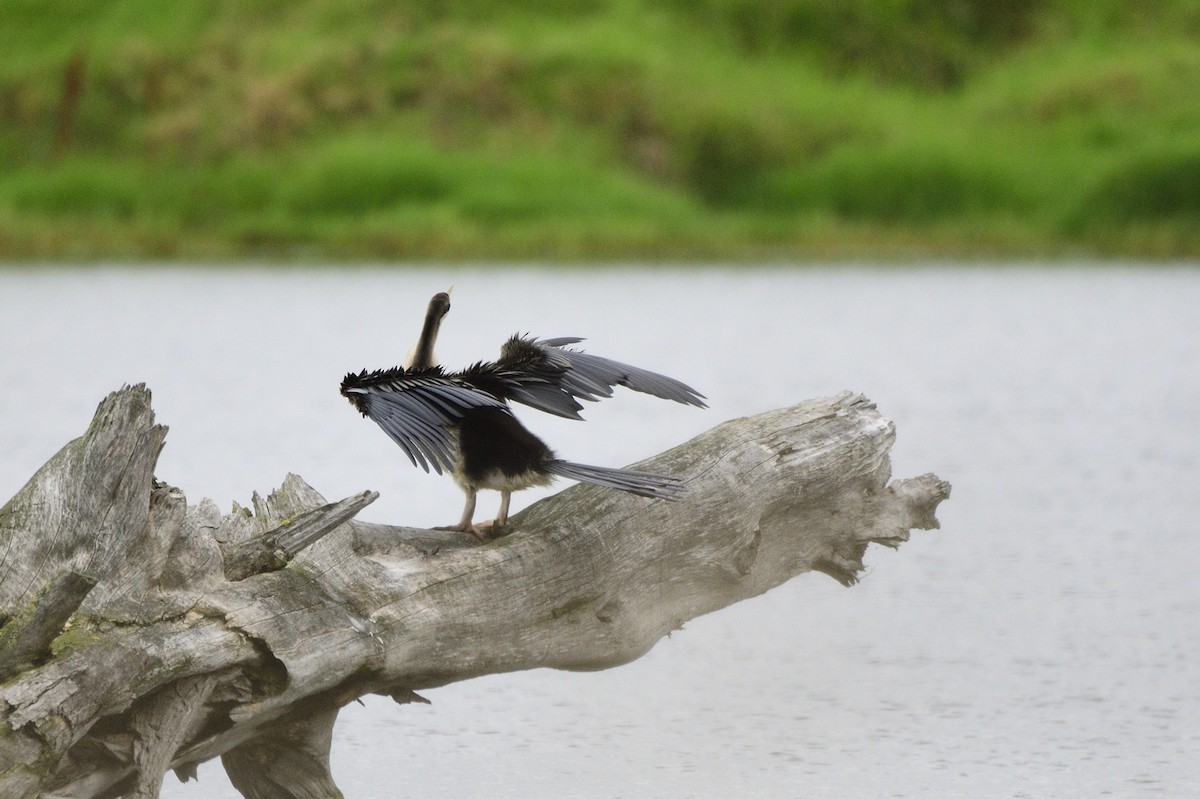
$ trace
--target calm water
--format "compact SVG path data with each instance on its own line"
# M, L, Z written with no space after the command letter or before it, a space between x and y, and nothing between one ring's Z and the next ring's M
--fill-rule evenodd
M209 495L225 507L298 471L331 501L371 487L384 493L362 518L408 524L448 523L458 517L462 497L451 483L419 472L336 394L346 370L393 365L411 345L427 296L456 284L439 354L449 366L491 356L511 331L588 336L591 350L681 377L709 395L711 410L698 411L629 394L590 409L586 425L525 414L531 425L571 460L618 465L654 453L727 419L846 389L862 390L897 424L896 476L933 471L955 484L939 530L921 533L897 552L873 550L864 582L847 590L822 575L805 575L767 595L695 621L631 666L591 675L541 671L491 677L427 692L432 705L398 707L377 698L344 710L336 732L333 773L348 797L864 797L1063 797L1200 796L1200 269L1118 268L962 268L553 272L474 269L201 272L173 269L0 272L0 501L8 497L60 446L84 430L100 397L126 382L148 382L159 419L172 427L157 473L196 500ZM187 786L168 776L165 797L237 797L218 766L209 765ZM493 514L495 497L485 497L479 514Z

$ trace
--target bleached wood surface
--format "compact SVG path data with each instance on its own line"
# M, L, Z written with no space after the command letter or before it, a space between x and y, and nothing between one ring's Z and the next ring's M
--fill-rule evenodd
M689 619L759 594L803 572L820 571L851 585L870 542L898 546L913 528L936 528L935 510L950 486L933 475L889 482L893 426L863 397L846 393L731 422L636 466L683 476L689 493L674 503L576 485L514 516L506 536L482 545L468 534L361 523L352 517L377 496L371 491L331 504L294 474L268 497L222 516L210 500L189 507L181 491L152 479L166 429L155 423L147 388L135 385L106 397L85 435L63 448L0 513L0 797L156 796L166 768L192 775L197 763L220 755L234 785L247 797L340 796L328 772L329 743L338 708L366 693L390 695L398 702L423 701L415 691L485 674L532 668L601 669L632 661Z

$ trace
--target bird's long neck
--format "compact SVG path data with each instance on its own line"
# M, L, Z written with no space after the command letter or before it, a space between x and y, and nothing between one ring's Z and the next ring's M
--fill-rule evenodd
M437 365L437 360L434 349L443 315L443 313L431 306L425 318L421 333L417 343L407 355L404 365L406 369L427 369Z

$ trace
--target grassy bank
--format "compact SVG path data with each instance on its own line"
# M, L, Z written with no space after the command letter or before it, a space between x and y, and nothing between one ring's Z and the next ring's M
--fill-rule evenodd
M93 3L10 0L0 40L0 258L241 257L483 258L936 256L1097 254L1175 257L1200 255L1200 9L1186 0L1163 0L1147 10L1112 0L844 0L609 0L394 2L339 3L326 0L220 2L128 0Z

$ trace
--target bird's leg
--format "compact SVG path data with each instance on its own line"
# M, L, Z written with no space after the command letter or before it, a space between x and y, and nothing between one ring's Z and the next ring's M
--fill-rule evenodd
M507 522L512 491L505 490L501 492L501 501L497 516L495 521L494 526L499 527L504 527Z
M512 492L507 490L501 490L501 501L496 520L482 522L477 526L480 528L502 528L506 526Z
M477 490L473 488L464 489L466 496L463 513L459 523L454 525L439 527L434 529L449 530L471 533L480 540L484 540L482 535L472 521L476 506Z

